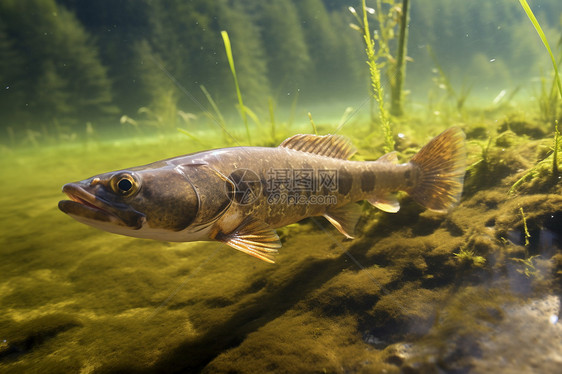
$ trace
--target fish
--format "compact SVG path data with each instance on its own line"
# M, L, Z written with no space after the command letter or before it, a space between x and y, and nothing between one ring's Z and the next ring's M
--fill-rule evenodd
M390 152L373 161L355 161L350 159L356 150L348 139L339 135L325 135L297 134L285 140L277 147L232 147L203 151L167 159L144 165L100 174L81 181L65 184L62 189L69 199L60 201L58 205L60 210L79 222L109 232L133 237L175 242L210 241L222 242L235 249L272 264L281 245L276 229L309 217L323 216L345 237L354 238L355 227L361 214L360 201L365 200L385 212L396 213L400 208L397 192L404 191L415 201L427 209L439 212L448 212L460 201L466 168L465 136L461 128L451 127L432 139L406 163L399 163L396 152Z

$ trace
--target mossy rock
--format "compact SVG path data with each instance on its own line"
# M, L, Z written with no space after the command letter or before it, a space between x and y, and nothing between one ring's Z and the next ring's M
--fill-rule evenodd
M498 132L503 132L509 130L520 136L525 135L533 139L540 139L546 137L547 133L544 129L544 125L538 123L532 122L534 123L523 120L512 119L514 120L505 120L498 128Z

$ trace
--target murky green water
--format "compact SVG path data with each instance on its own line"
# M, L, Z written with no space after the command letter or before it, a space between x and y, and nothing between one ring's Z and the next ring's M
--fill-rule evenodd
M1 105L0 192L0 371L9 373L222 372L327 372L331 373L414 372L557 372L562 362L561 296L562 292L562 204L561 159L554 161L555 121L560 118L560 101L553 89L548 56L518 3L500 2L475 7L457 2L412 3L408 68L404 117L391 118L399 159L408 160L429 139L454 124L467 133L468 167L461 204L445 215L426 211L404 194L398 214L384 213L364 202L356 239L347 240L324 219L314 217L278 230L283 246L272 265L215 242L170 243L124 237L100 231L77 222L57 209L62 185L101 173L207 149L236 145L274 146L295 133L343 133L358 149L355 161L374 160L383 154L384 138L375 108L371 124L367 87L369 83L361 37L346 24L355 20L346 8L360 4L329 1L280 1L274 5L189 2L168 5L125 1L89 9L72 1L31 0L0 5L0 35L0 50L13 61L0 73L6 96ZM234 108L237 99L218 30L228 29L248 111L249 141L244 123ZM531 3L554 47L560 35L559 4L547 1ZM282 60L273 46L284 46L275 35L291 40L292 59ZM319 56L318 44L328 51L347 51L341 59ZM41 69L29 62L41 55ZM113 9L121 22L102 9ZM38 10L25 16L26 5ZM172 30L189 30L174 38ZM277 25L280 10L288 15ZM318 32L333 39L312 38ZM325 30L328 24L340 38ZM83 87L73 86L80 76Z

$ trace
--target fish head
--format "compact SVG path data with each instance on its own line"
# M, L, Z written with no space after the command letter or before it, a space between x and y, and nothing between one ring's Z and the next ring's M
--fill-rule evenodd
M82 223L110 232L135 237L167 240L170 233L178 232L188 227L196 218L199 208L199 200L196 190L184 174L170 167L150 168L144 168L140 167L101 174L81 181L67 184L63 186L63 192L71 199L59 201L59 209L73 218Z

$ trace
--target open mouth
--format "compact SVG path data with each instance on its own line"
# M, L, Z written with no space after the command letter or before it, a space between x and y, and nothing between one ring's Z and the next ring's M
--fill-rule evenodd
M60 210L67 214L88 219L92 219L98 221L121 221L121 219L110 211L106 206L106 204L99 200L92 194L87 191L77 183L70 183L63 186L63 191L71 200L61 200L58 205Z

